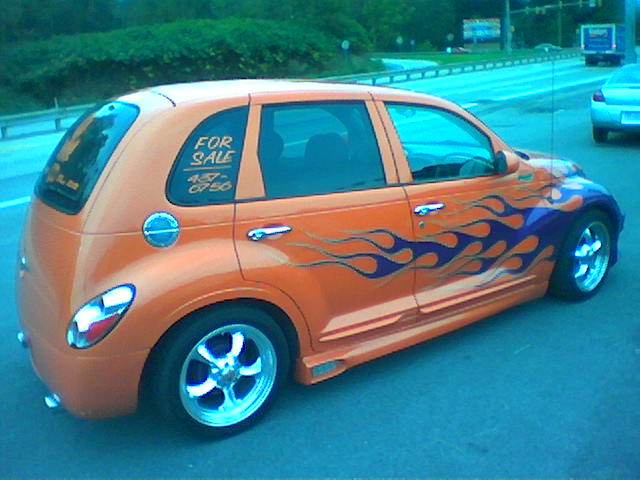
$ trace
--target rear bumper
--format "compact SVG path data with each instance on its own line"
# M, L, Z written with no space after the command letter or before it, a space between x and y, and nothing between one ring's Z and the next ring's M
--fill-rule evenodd
M616 52L583 52L583 55L597 61L608 61L624 57L624 53Z
M137 409L140 378L149 351L143 351L118 356L100 357L87 356L85 352L76 351L70 348L66 351L61 352L33 333L27 331L26 334L33 367L39 377L53 393L59 396L63 407L71 413L81 418L106 418L131 413Z
M595 127L618 131L640 131L640 120L633 123L625 120L623 116L623 112L631 112L640 117L640 106L631 106L609 105L603 102L594 102L592 99L590 108L592 124Z

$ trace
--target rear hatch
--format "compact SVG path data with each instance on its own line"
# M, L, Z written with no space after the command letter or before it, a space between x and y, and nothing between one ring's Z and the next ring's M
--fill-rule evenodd
M634 86L625 86L617 85L614 87L607 87L602 89L603 94L608 105L617 105L640 106L640 85Z
M99 105L82 116L68 131L53 152L35 186L35 195L27 217L21 245L17 284L18 306L23 327L29 335L44 339L54 347L61 348L66 345L66 326L78 305L89 299L72 298L82 289L75 289L78 254L91 240L90 236L80 234L86 215L82 211L114 152L138 116L139 108L135 105L117 101L113 101Z

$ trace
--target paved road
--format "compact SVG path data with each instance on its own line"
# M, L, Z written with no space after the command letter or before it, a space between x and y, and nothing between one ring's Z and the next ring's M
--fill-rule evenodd
M609 144L598 147L591 142L586 106L590 94L608 69L583 69L581 76L577 68L566 76L589 82L549 94L500 99L499 76L507 80L506 93L517 77L527 86L522 69L504 70L474 94L487 71L471 76L461 85L426 83L409 85L429 91L450 88L449 95L460 102L476 103L471 109L512 144L531 149L554 151L579 161L591 177L607 185L619 199L628 219L621 243L621 262L615 267L599 295L584 303L570 304L547 298L508 311L462 330L362 366L314 387L290 386L267 418L251 431L217 442L200 442L159 425L152 416L144 414L104 421L81 421L64 414L51 414L42 407L43 388L32 374L26 355L14 340L17 319L13 302L13 275L19 226L25 211L24 204L0 209L0 289L5 300L0 306L0 350L5 354L0 366L2 405L0 409L0 477L128 478L133 477L336 477L639 478L640 470L640 324L636 313L640 302L640 250L640 195L636 192L640 170L640 136L615 136ZM30 194L34 173L0 180L0 202ZM535 66L524 67L533 75L546 75ZM542 79L530 83L529 92L542 86Z

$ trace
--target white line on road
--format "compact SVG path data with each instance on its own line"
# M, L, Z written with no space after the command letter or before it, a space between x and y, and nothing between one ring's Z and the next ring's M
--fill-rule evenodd
M555 88L547 87L523 92L516 94L508 95L500 97L492 99L496 101L500 101L513 100L511 99L526 97L548 92L555 90L559 90L572 87L575 87L586 84L603 81L609 78L610 74L605 76L597 77L570 83L557 85Z
M31 196L24 196L22 197L17 198L10 200L0 202L0 209L3 209L21 205L25 204L30 202L31 198Z

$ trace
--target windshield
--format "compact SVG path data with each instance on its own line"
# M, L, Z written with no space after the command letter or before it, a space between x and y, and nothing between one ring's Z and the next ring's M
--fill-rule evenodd
M135 105L119 102L109 102L100 105L86 113L71 127L53 152L36 186L36 193L41 200L56 209L69 214L76 214L82 209L113 152L124 135L137 117L139 110Z

